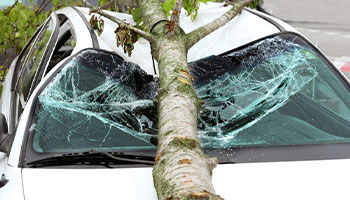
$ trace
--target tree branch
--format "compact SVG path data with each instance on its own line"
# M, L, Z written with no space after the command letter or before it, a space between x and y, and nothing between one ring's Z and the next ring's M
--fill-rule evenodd
M43 11L47 6L50 2L50 0L46 0L48 1L43 1L39 7L39 9L35 12L35 16L37 17L41 11L42 13ZM45 6L44 4L45 2ZM51 11L50 12L51 14Z
M123 24L129 29L134 31L142 37L149 41L150 42L154 42L155 40L152 34L146 32L131 25L127 24L123 21L115 17L108 14L100 9L95 7L85 0L83 0L81 1L91 9L90 12L95 13L97 13L110 20L118 24L119 25Z
M13 8L15 7L18 2L18 0L16 0L14 4L9 8L11 9L8 9L5 13L5 15L8 15Z
M177 0L177 1L174 7L173 12L171 16L170 25L170 32L174 32L173 31L176 23L178 27L179 25L180 27L179 20L181 12L182 0Z
M171 21L173 21L179 25L179 18L181 17L179 17L181 13L182 1L184 0L177 0L177 1L174 8L172 15L172 17Z
M226 1L230 4L234 6L222 16L207 24L198 28L187 34L186 35L187 44L186 46L187 50L188 50L199 41L206 36L223 26L231 20L237 15L241 13L242 9L248 4L254 0L238 0L233 3Z
M134 8L138 7L138 4L136 0L116 0L116 4L119 5L123 5L129 7ZM102 9L106 9L114 6L114 0L112 0L107 3L99 7Z
M116 0L116 4L123 5L129 7L134 8L138 7L138 2L135 0Z

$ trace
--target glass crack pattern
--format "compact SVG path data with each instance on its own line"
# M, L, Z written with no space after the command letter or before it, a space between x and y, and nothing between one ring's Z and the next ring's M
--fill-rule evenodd
M89 50L81 54L68 63L39 96L39 105L36 110L37 122L31 126L36 131L34 147L42 151L68 150L66 151L83 150L88 150L108 148L133 148L154 146L149 143L151 135L146 133L156 133L155 124L150 118L155 115L155 109L148 109L154 105L152 99L157 94L151 91L157 91L157 79L145 74L137 65L125 62L115 55L108 54Z
M263 40L222 55L209 57L190 63L191 73L195 80L194 84L197 94L204 102L199 114L198 127L202 147L218 148L246 145L298 144L341 140L343 135L337 134L340 122L344 124L344 128L349 133L347 121L339 122L338 114L349 116L348 107L336 100L330 101L324 96L331 87L320 83L319 93L315 83L325 79L334 81L334 86L340 82L313 50L306 45L298 44L296 35L291 38L288 34L286 38L277 36ZM84 151L92 150L139 149L155 148L157 135L157 112L153 102L158 90L158 79L143 72L137 65L126 62L116 55L107 52L91 50L84 50L67 63L39 96L30 130L34 135L33 148L39 152ZM338 121L337 128L323 125L323 121L329 121L332 117ZM328 76L320 75L323 69ZM339 91L333 95L347 93ZM348 96L339 99L350 99Z
M308 83L317 76L315 66L311 65L308 60L315 57L311 51L299 47L295 44L279 38L274 38L265 40L245 49L222 56L214 56L192 63L193 74L200 80L196 85L196 90L199 97L206 101L201 111L199 117L199 128L202 139L207 139L209 143L216 143L219 145L223 145L228 142L232 142L232 138L239 132L252 126L265 116L281 107L287 103L290 97L298 92Z

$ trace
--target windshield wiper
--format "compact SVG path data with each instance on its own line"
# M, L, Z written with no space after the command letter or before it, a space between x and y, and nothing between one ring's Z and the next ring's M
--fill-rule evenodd
M57 166L78 165L101 165L110 168L114 168L110 166L113 165L137 164L154 165L154 156L130 154L115 152L104 152L88 151L90 152L74 153L70 153L58 155L29 162L27 164L29 167L34 168L52 166Z

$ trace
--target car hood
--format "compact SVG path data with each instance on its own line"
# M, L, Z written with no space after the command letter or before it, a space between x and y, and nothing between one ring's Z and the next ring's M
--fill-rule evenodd
M350 160L337 160L310 161L288 162L253 163L239 164L222 164L214 169L213 178L213 183L217 193L228 200L233 199L279 199L348 199L348 185L346 181L350 180ZM152 179L152 168L121 168L117 169L23 169L23 177L24 195L26 200L78 200L76 199L93 200L99 199L108 200L122 199L133 200L153 200L157 199Z
M152 168L118 168L116 169L23 169L23 175L24 195L26 200L80 200L95 200L99 199L104 200L128 199L132 200L151 199L157 199L155 190L153 186L152 175Z

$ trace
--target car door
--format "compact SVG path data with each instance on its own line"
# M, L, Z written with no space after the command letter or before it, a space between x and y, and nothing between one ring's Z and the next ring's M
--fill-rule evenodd
M7 102L2 102L10 106L9 113L3 113L7 117L8 135L5 140L1 143L0 149L7 154L12 144L12 141L14 137L15 128L21 114L36 84L34 84L40 75L41 68L45 68L51 56L56 43L59 30L59 24L57 15L54 12L43 24L34 35L19 56L13 73L11 91Z
M11 94L9 96L9 101L4 103L9 104L10 109L7 121L8 129L7 135L3 135L5 139L0 144L0 187L5 186L10 178L12 173L5 174L8 170L9 166L7 164L8 156L15 134L15 128L30 96L38 82L40 81L41 75L48 64L51 57L57 41L60 26L57 14L53 13L51 15L38 30L31 39L19 56L14 70L14 74L12 78ZM22 147L13 147L17 149Z

